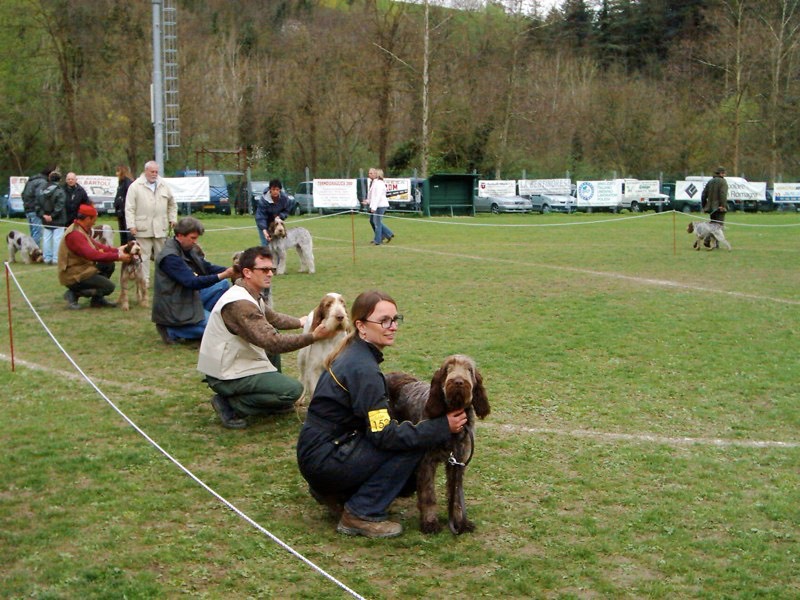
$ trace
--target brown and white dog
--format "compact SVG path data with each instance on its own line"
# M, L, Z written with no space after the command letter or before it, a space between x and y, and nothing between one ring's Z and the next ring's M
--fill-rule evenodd
M454 535L474 531L475 525L467 518L463 488L464 472L474 452L474 431L475 417L484 418L490 413L490 407L482 378L473 359L464 355L451 355L445 359L428 384L406 373L389 373L386 377L389 393L389 413L394 420L417 423L423 420L435 418L460 408L466 409L467 423L463 431L451 435L449 440L442 446L428 450L419 464L417 471L417 484L418 506L420 513L420 528L423 533L437 533L442 529L438 521L435 491L435 475L438 464L445 462L448 498L449 528Z
M39 263L43 263L43 254L33 238L19 231L11 230L7 235L7 243L10 263L16 262L16 255L19 253L22 262L26 264Z
M310 233L307 229L300 227L287 229L282 219L277 217L270 225L268 230L270 237L269 246L276 269L276 275L284 274L286 270L286 261L288 249L295 247L301 261L299 272L315 273L315 265L313 251L313 241Z
M144 265L141 254L141 246L134 240L130 240L125 247L125 252L131 255L132 259L130 263L122 263L120 274L120 288L119 305L122 310L127 311L130 309L128 297L128 286L129 282L134 282L137 300L140 306L145 307L149 306L147 281L145 277L144 269L150 265Z
M317 307L309 314L304 327L304 333L312 332L316 327L323 323L328 330L338 331L335 336L314 343L299 350L297 359L300 378L305 390L305 396L309 401L313 395L317 382L324 369L324 361L331 353L352 330L352 325L349 318L345 301L341 294L331 292L324 296Z

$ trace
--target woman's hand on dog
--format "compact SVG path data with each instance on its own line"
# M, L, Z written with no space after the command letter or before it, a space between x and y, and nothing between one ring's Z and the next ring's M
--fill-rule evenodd
M467 417L466 413L463 409L459 409L449 413L447 413L448 425L451 433L458 433L462 431L467 422Z

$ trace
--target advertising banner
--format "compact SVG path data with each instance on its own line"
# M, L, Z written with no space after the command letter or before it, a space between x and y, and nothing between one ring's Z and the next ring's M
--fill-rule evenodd
M657 180L626 180L625 185L625 195L627 196L645 198L657 198L660 194L660 182Z
M184 203L188 202L199 203L206 203L210 202L210 195L209 178L205 176L201 177L184 177L162 178L169 186L176 203Z
M621 202L622 184L622 180L604 180L600 181L577 181L577 203L578 207L617 207Z
M511 197L516 195L516 182L513 180L479 180L478 185L478 197Z
M313 179L313 208L358 209L357 188L357 179Z
M9 178L9 197L20 197L26 183L29 178L26 176L13 176Z
M413 198L411 195L411 180L408 178L386 178L384 181L386 185L386 194L389 202L412 202Z
M546 179L524 180L518 180L517 183L520 195L526 196L531 195L540 195L544 194L551 195L563 195L567 196L571 194L571 181L567 178L562 178L558 179Z
M733 201L766 201L766 182L751 182L739 177L725 177L728 184L728 200ZM690 200L699 201L703 190L706 184L711 178L698 177L690 180L676 182L675 195L676 200Z
M774 194L773 199L775 203L784 202L796 202L800 201L800 183L774 183Z

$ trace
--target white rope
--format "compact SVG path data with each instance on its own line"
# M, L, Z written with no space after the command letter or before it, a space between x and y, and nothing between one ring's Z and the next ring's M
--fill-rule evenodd
M662 216L674 213L691 219L709 221L708 217L699 215L691 215L680 211L670 210L661 212L645 213L616 217L611 215L607 218L587 221L549 223L522 223L512 224L490 223L468 223L460 220L442 221L430 218L421 219L387 214L383 214L384 218L396 219L428 224L457 225L469 227L523 228L556 227L564 227L599 224L616 224L632 220ZM758 224L738 223L726 220L724 224L748 227L762 227L771 228L800 227L800 222L788 224ZM473 217L460 217L464 218L475 218Z
M83 378L113 410L117 412L130 426L165 457L194 481L223 504L252 526L265 535L282 548L300 560L352 596L364 600L363 597L305 557L255 521L218 493L159 445L108 398L105 394L87 375L64 348L43 320L30 301L22 288L8 262L4 262L5 266L26 303L47 334L62 353Z
M697 437L673 437L650 434L633 434L605 432L581 429L535 428L510 424L481 422L480 427L500 428L505 431L516 434L523 433L543 435L556 435L583 438L593 438L602 440L651 443L673 446L700 445L723 447L770 448L800 448L800 442L792 441L758 440L743 440Z

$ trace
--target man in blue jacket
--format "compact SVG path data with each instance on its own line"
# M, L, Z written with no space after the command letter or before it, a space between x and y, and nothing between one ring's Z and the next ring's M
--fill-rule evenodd
M204 225L195 217L183 217L174 227L174 237L167 240L164 247L155 259L155 281L152 314L152 319L164 343L172 344L181 339L202 339L210 312L218 300L230 286L229 280L235 273L235 267L223 267L206 261L203 251L197 243L198 239L204 232Z

